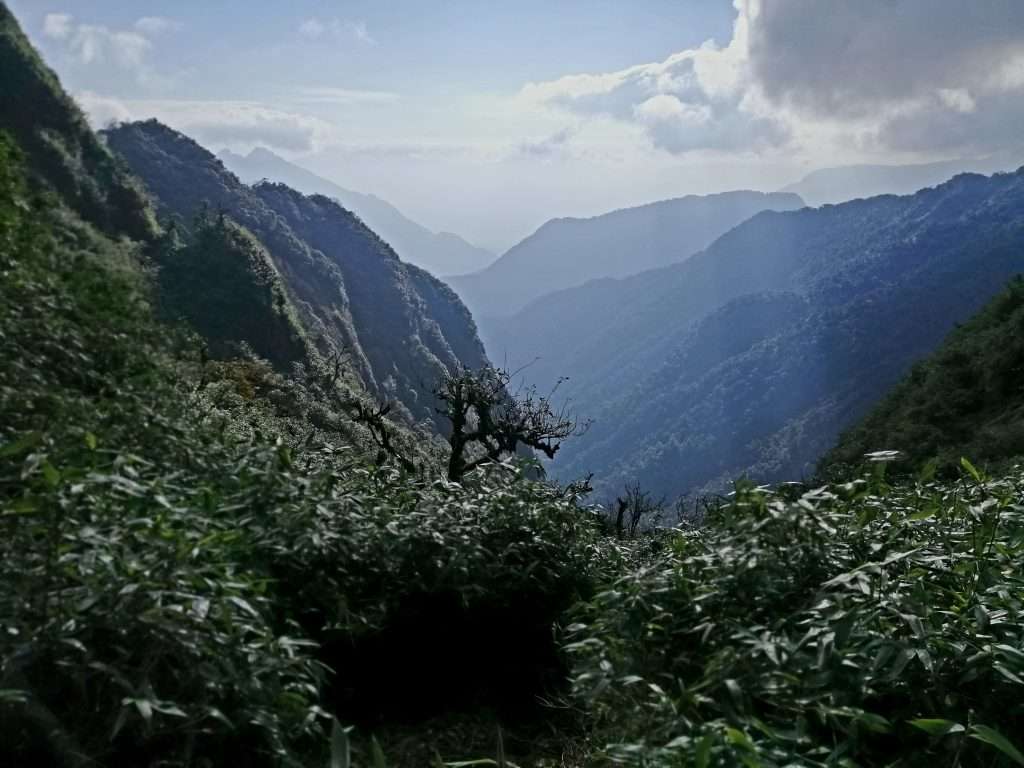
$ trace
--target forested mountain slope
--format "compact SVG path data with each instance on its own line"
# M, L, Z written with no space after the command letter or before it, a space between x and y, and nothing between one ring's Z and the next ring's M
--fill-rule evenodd
M485 363L484 350L476 338L472 319L438 280L403 263L390 248L353 214L325 196L306 196L281 184L265 183L249 188L223 167L219 160L192 140L154 121L119 126L104 133L109 145L124 157L152 194L162 215L173 217L184 230L191 227L195 216L221 210L254 234L268 253L312 343L327 338L348 354L367 388L380 398L398 400L414 421L434 421L432 388L444 369L462 364L473 368ZM451 336L460 353L455 352L447 337Z
M362 219L366 225L388 243L404 261L414 264L438 276L460 274L481 269L491 262L495 256L489 251L473 245L457 235L449 232L435 233L407 217L391 204L375 196L346 189L280 157L267 149L257 147L245 156L225 150L217 155L227 168L249 185L265 180L283 183L308 195L318 194L333 198Z
M955 323L973 315L1024 267L1024 172L992 176L964 175L909 197L884 196L816 209L756 215L683 264L615 281L600 281L540 301L509 319L491 344L491 354L517 365L541 357L525 374L542 388L552 386L559 376L570 376L561 391L596 422L586 435L566 446L554 465L559 476L567 478L594 471L608 493L635 476L646 486L669 495L719 486L748 472L756 480L782 480L807 474L841 431L866 412L918 358L931 352ZM714 334L717 359L697 354L705 334ZM765 304L764 312L743 307L753 302Z
M693 195L615 211L591 218L563 218L549 221L486 268L475 273L453 277L449 281L485 327L490 327L487 318L511 314L538 297L600 278L621 277L681 261L706 247L719 236L746 219L763 210L789 210L803 207L803 201L795 194L738 191L704 196Z
M937 460L936 470L957 470L962 456L982 466L990 462L1001 463L1024 454L1024 281L1018 276L976 315L950 333L936 352L915 364L895 388L860 422L841 437L837 446L826 455L821 466L827 470L841 464L857 466L867 452L894 450L901 452L897 466L915 471L931 460Z
M97 139L79 108L61 88L56 76L36 54L6 5L0 2L0 91L4 106L0 113L0 129L7 132L23 154L26 167L35 182L44 184L62 199L65 204L86 221L109 234L128 234L134 237L147 237L154 233L152 214L135 182L119 160L112 156Z

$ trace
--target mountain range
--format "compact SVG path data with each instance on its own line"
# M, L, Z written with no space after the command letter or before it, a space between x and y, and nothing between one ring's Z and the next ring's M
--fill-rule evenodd
M800 195L808 205L815 207L886 194L907 195L944 182L959 174L967 172L987 174L1012 170L1024 163L1024 148L976 158L965 158L927 163L896 165L853 165L815 170L796 182L779 190Z
M378 399L396 401L408 421L437 424L432 387L446 370L462 366L476 368L487 362L471 316L451 290L427 272L405 262L359 218L334 200L322 195L307 196L283 184L264 182L249 187L224 167L221 161L194 141L155 120L120 125L103 133L108 145L127 161L129 167L144 182L162 219L187 232L208 216L226 216L249 232L266 255L265 260L280 277L283 289L312 344L325 352L330 346L343 351L367 390ZM213 284L207 289L223 291L226 286Z
M546 391L562 381L560 394L594 424L584 436L565 445L552 467L558 478L569 479L593 472L606 495L635 478L645 487L671 496L720 488L743 474L763 482L808 476L842 430L852 425L920 358L933 350L957 322L966 321L1024 267L1024 171L987 177L968 174L910 196L883 196L815 209L759 213L683 263L617 280L605 279L553 294L492 325L487 347L492 358L525 367L524 377Z
M333 199L362 219L365 224L389 244L403 260L440 276L451 275L481 269L494 260L494 253L471 244L459 236L449 232L435 233L407 217L391 204L375 196L346 189L261 147L256 147L246 156L224 149L217 155L225 166L247 184L256 184L264 180L280 182L306 194L322 195Z
M485 328L488 317L512 314L539 297L598 278L621 277L681 261L701 250L734 226L762 210L790 210L803 207L804 203L796 194L739 191L705 196L692 195L614 211L591 218L561 218L551 220L484 269L470 274L451 277L449 281Z

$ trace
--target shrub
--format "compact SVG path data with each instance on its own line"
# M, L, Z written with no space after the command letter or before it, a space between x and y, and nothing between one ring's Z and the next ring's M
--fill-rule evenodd
M890 488L879 478L808 491L795 501L786 501L763 489L739 488L733 503L713 513L705 530L678 533L660 562L624 576L578 611L578 622L571 627L575 691L589 707L610 761L646 766L919 765L1007 765L1020 763L1024 644L1020 615L1024 598L1024 515L1020 506L1024 470L1000 480L970 477L964 482Z

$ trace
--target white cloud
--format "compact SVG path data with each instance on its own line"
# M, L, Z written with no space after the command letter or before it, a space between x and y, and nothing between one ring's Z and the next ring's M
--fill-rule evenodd
M534 105L553 106L583 117L604 117L640 125L654 146L672 153L680 153L703 149L720 150L757 150L785 144L790 136L788 126L774 115L760 108L760 100L751 97L745 84L746 64L747 18L741 13L736 20L730 45L722 47L709 40L698 48L681 51L660 62L639 65L611 73L570 75L554 81L527 84L520 92L520 98Z
M226 146L232 149L246 151L256 146L263 146L282 151L299 154L315 151L334 139L334 129L329 123L311 116L280 109L260 102L240 101L172 100L121 100L86 91L76 95L78 101L95 126L102 127L112 122L123 122L154 118L188 135L213 151Z
M144 34L152 37L171 32L180 30L183 26L181 22L164 17L154 16L146 16L137 20L134 25L135 29Z
M365 45L374 46L378 44L376 39L371 35L365 22L360 20L344 20L336 18L327 20L311 17L303 21L298 28L299 34L307 39L316 40L329 36L335 40L355 40Z
M72 15L60 13L48 13L44 18L43 33L46 37L57 40L63 40L69 37L71 33L73 19Z
M115 67L130 73L138 83L144 86L159 86L166 83L168 78L160 75L149 65L149 56L153 49L152 38L182 28L180 23L164 17L142 17L129 29L116 29L103 25L79 22L70 14L46 14L43 23L43 35L61 44L66 54L83 66L105 65Z
M869 153L901 152L914 154L987 152L1021 141L1017 136L1024 88L1024 2L968 3L961 0L892 0L888 2L823 2L813 0L733 0L737 13L730 42L721 47L712 40L657 61L613 72L578 74L523 86L518 97L529 106L552 108L589 119L600 118L639 127L654 146L675 154L701 150L763 151L775 148L822 153L853 149Z

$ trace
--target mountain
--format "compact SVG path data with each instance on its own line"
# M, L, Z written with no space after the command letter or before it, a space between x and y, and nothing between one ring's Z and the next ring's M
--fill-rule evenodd
M442 283L428 274L403 263L392 249L357 217L330 198L320 195L306 196L282 184L264 182L252 187L245 185L212 154L187 137L153 120L122 125L104 132L106 141L145 183L161 215L185 231L216 209L252 233L267 254L310 340L323 349L324 340L345 351L367 390L379 398L398 401L411 422L427 421L441 427L433 405L433 386L445 370L460 366L479 367L487 362L469 313Z
M961 175L940 186L906 197L884 196L821 208L757 214L684 263L618 280L601 280L543 298L493 328L490 355L513 366L528 365L523 374L544 391L567 375L560 390L580 414L596 421L585 435L565 445L552 467L557 476L567 479L595 471L602 492L612 493L634 478L653 491L672 495L720 488L744 473L759 481L790 479L809 473L842 430L853 424L920 358L934 350L955 324L972 316L1024 267L1024 171L993 176Z
M762 210L790 210L803 207L803 201L795 194L740 191L704 196L688 196L615 211L591 218L563 218L549 221L486 268L474 273L450 278L449 282L479 319L511 314L541 296L598 278L621 277L678 262L703 249L731 228Z
M899 450L901 457L897 466L916 470L930 460L937 460L936 468L942 471L959 470L961 456L983 466L1024 455L1024 279L1019 275L977 315L954 329L933 354L915 364L904 378L863 420L842 435L837 445L821 461L825 470L839 465L860 465L866 453L882 450Z
M225 149L217 155L226 167L247 184L255 184L263 180L278 181L309 195L318 194L334 199L358 216L396 251L402 259L439 276L453 275L482 268L493 260L494 256L490 251L473 245L455 234L446 232L436 233L408 218L392 205L374 195L351 191L286 160L265 148L255 148L247 155L240 155Z
M106 233L146 238L154 232L152 213L134 181L121 163L97 140L82 112L61 87L56 76L37 55L6 5L0 2L0 91L4 104L0 114L0 129L8 134L25 157L26 167L34 182L45 185L82 219Z
M781 192L799 194L811 207L888 194L907 195L944 182L961 173L970 172L989 174L1016 169L1024 159L1024 150L1013 152L1004 152L980 158L969 158L918 164L896 165L856 165L821 169L811 172L800 180L783 188Z

